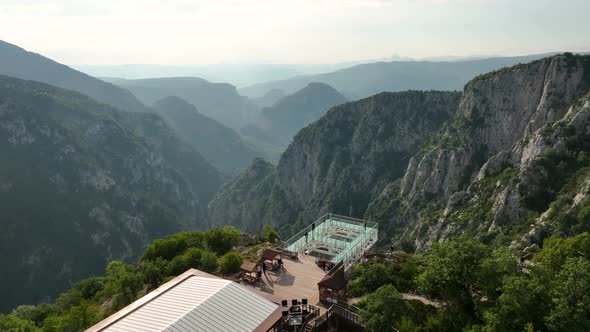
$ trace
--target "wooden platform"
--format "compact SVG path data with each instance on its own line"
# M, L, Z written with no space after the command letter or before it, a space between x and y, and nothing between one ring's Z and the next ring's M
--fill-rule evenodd
M315 264L315 258L310 256L300 255L297 260L283 259L284 265L283 269L275 271L267 271L266 276L262 274L262 282L257 285L249 286L274 295L282 300L288 300L290 304L292 299L298 299L307 298L309 304L317 305L319 302L319 295L317 283L327 274L322 269Z

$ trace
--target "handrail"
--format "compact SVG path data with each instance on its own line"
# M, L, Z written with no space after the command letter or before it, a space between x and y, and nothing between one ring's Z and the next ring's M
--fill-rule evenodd
M355 324L365 328L366 326L362 321L361 316L358 314L359 308L355 306L347 304L332 304L328 310L321 315L311 320L306 324L313 324L312 328L315 329L320 327L333 315L337 315L344 319L348 320Z

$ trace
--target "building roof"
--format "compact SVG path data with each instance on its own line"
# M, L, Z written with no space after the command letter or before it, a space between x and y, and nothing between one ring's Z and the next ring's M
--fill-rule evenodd
M346 282L343 263L341 262L334 267L318 284L318 286L327 288L335 290L340 290L346 287Z
M87 330L89 332L168 331L172 332L199 331L265 331L273 325L280 317L280 307L264 296L234 282L222 279L197 270L191 269L118 312Z

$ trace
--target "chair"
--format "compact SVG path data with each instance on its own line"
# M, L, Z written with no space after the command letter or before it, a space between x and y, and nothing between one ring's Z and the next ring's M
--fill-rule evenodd
M287 307L288 305L288 300L282 300L281 304L282 304L283 307Z

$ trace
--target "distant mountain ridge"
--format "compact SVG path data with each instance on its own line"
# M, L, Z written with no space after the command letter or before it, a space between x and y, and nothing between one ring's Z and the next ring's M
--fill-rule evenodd
M230 128L226 127L214 120L198 112L197 108L183 99L174 96L170 96L155 102L154 107L156 111L179 135L183 139L197 150L210 162L215 166L227 173L231 174L246 169L251 163L254 158L259 157L260 154L243 141L239 134Z
M322 83L312 82L302 89L293 94L284 97L275 102L272 106L265 108L261 111L261 116L257 123L244 127L241 131L244 135L256 137L261 140L284 146L288 145L299 130L316 121L331 108L337 105L345 103L347 100L343 95L329 85Z
M34 80L85 94L99 101L126 111L146 111L146 107L128 91L114 85L95 78L35 53L29 52L19 47L0 40L0 75L5 75L27 80Z
M381 62L362 64L323 74L296 76L290 79L267 82L242 88L238 91L244 95L254 98L262 96L272 89L279 89L287 93L292 93L302 88L311 82L322 82L334 87L350 100L355 100L363 98L385 91L392 92L408 90L462 90L463 86L471 79L480 74L519 63L524 63L543 58L549 54L534 55L513 57L502 57L472 60L452 61L403 61Z
M203 114L227 126L238 130L242 126L256 118L258 114L258 107L247 98L239 95L235 86L227 83L213 83L198 77L169 77L167 78L157 78L130 80L115 78L105 78L110 82L131 91L137 98L147 105L153 105L158 101L169 96L178 96L193 105Z

